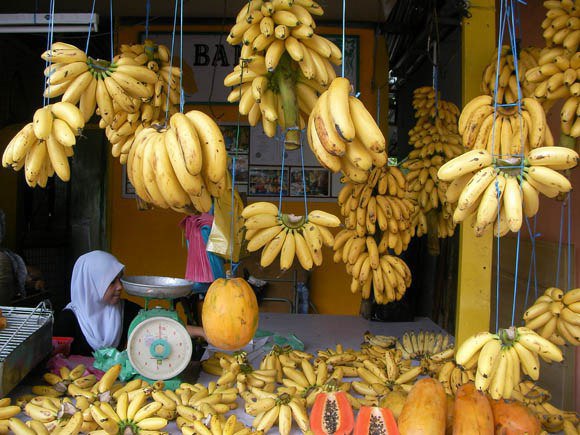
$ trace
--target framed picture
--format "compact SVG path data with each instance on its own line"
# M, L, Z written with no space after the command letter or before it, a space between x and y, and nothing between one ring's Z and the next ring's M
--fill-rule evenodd
M224 137L224 140L226 148L229 153L235 153L236 148L235 143L238 132L238 124L227 124L223 123L225 124L220 124L220 128ZM250 125L239 125L239 137L238 146L237 150L238 154L248 154L250 145Z
M277 196L280 194L281 178L282 172L280 167L272 166L255 166L250 168L249 173L248 196ZM288 186L288 172L286 169L283 175L284 179L282 185L282 194L287 196L289 191Z
M128 176L127 175L127 167L126 165L122 165L122 190L121 194L122 198L130 199L135 198L137 197L136 192L134 187L129 180Z
M290 167L290 196L304 196L304 184L306 187L306 193L308 197L326 197L330 196L330 191L331 183L329 171L323 168L316 167L308 168L304 168L304 174L305 182L303 182L302 167Z
M238 155L236 159L236 164L235 179L236 185L239 183L248 183L249 175L249 166L248 162L250 157L246 154L247 155ZM230 153L228 161L228 170L231 174L232 171L233 155Z

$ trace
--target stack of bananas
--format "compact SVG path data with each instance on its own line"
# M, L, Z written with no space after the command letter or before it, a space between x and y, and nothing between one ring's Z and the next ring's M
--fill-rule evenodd
M540 367L539 358L551 361L561 362L563 358L562 352L558 347L529 328L523 327L511 327L494 334L487 332L482 332L468 338L458 347L455 358L458 365L470 367L477 358L477 367L475 381L476 388L482 391L488 391L493 399L510 398L514 387L520 384L521 372L534 380L538 380Z
M353 293L360 291L363 299L369 299L372 291L376 302L380 304L386 304L402 298L410 285L412 277L410 270L405 262L398 257L386 254L386 245L382 255L374 237L370 236L359 237L354 230L344 230L338 233L333 248L335 252L334 257L335 262L344 261L347 273L352 276L350 288Z
M578 435L580 432L580 421L576 412L562 410L545 400L544 402L527 404L528 408L534 412L540 421L543 430L552 433L558 433L562 432L566 435Z
M97 381L95 375L90 374L83 376L86 369L83 364L79 364L71 370L64 366L60 369L60 374L58 375L49 371L43 375L43 380L45 381L57 391L66 392L68 387L71 383L83 389L90 389Z
M377 346L385 350L392 348L396 345L398 339L394 336L390 336L380 335L374 334L367 330L363 335L363 339L365 344L372 346Z
M440 368L437 373L436 377L445 389L446 395L455 396L458 388L467 383L475 381L475 376L474 367L465 367L457 365L454 361L446 361Z
M33 117L33 122L27 124L17 133L7 146L2 157L2 167L11 167L17 171L24 167L26 183L31 187L39 186L45 188L48 178L56 173L59 178L65 182L70 179L70 168L68 158L74 154L73 147L76 143L76 139L82 132L85 122L81 113L77 107L67 102L59 102L37 109Z
M574 346L580 345L580 288L574 289L564 293L560 288L550 287L535 301L533 305L526 310L523 316L527 327L533 330L556 345L562 346L568 343Z
M306 270L310 270L314 265L320 266L323 260L322 245L330 247L334 246L334 237L328 228L334 228L340 226L340 220L332 214L318 210L310 211L307 217L290 214L282 214L275 204L266 202L258 202L248 205L242 212L242 216L245 220L245 238L248 242L247 248L250 253L263 248L260 263L261 267L267 267L273 263L276 258L280 255L280 270L285 271L291 268L296 256L301 266Z
M354 96L350 96L351 86L348 79L339 77L333 80L328 89L320 95L308 119L307 137L309 145L320 164L335 173L342 171L346 180L355 183L365 183L369 177L372 167L381 168L387 164L386 141L379 127L362 102Z
M562 46L571 52L576 52L580 43L580 25L578 21L578 8L574 1L568 0L551 0L542 2L547 9L546 17L540 26L544 29L543 36L548 47L558 46Z
M406 198L417 201L418 205L411 219L411 236L416 235L420 237L429 232L429 228L436 233L439 238L443 238L453 235L455 226L451 219L452 207L445 198L446 183L442 183L437 176L437 170L446 161L462 153L461 139L457 132L457 118L460 110L451 102L440 100L435 105L435 89L428 86L415 89L413 96L413 106L415 110L416 124L409 132L409 144L415 148L408 154L408 159L401 166L409 171L406 175L407 185L407 191ZM428 219L428 214L432 219Z
M309 420L305 400L297 395L295 388L279 387L276 392L266 392L257 388L252 387L250 392L246 392L243 396L245 402L245 407L246 413L255 417L252 423L252 427L259 431L266 433L276 424L281 435L288 435L291 431L293 420L303 432L309 431Z
M448 201L458 203L452 218L457 222L461 222L476 213L475 230L476 235L480 236L494 223L494 235L501 237L510 231L517 232L521 227L524 216L533 217L539 209L539 192L551 198L563 192L568 192L572 187L569 180L557 171L573 168L577 164L578 154L569 148L553 146L532 149L522 163L521 157L514 156L506 159L494 158L489 151L482 149L472 150L444 164L438 171L438 176L441 180L451 182L446 193ZM498 209L500 202L499 219L497 221Z
M396 348L400 350L404 359L419 359L429 358L439 362L453 357L454 351L453 344L449 342L449 335L441 333L436 333L422 330L417 333L413 332L405 332L401 338L396 343Z
M220 415L216 415L212 416L207 427L202 420L191 420L191 425L186 423L178 426L181 430L183 435L245 435L255 433L263 433L261 432L257 432L252 428L247 427L237 419L236 415L232 414L226 420L224 416Z
M227 41L232 45L242 44L239 63L224 80L224 85L233 88L228 98L229 102L239 102L239 112L243 115L247 115L251 126L256 125L261 118L264 131L267 136L272 137L276 134L277 124L283 129L294 127L303 128L306 119L310 113L318 94L326 89L336 75L333 64L340 65L342 61L342 52L334 43L315 33L316 25L312 15L323 15L323 9L314 1L308 0L258 1L254 0L243 6L236 18L236 23L231 29ZM298 143L287 141L287 146L295 148Z
M517 56L518 72L519 77L516 77L515 72L514 58L510 46L504 45L501 52L497 92L495 90L496 82L497 60L497 48L495 51L484 71L481 86L481 93L492 96L495 100L497 94L497 103L502 104L506 103L510 104L516 102L518 98L518 82L523 96L528 97L534 96L535 84L531 83L525 79L526 72L538 66L538 61L540 54L540 49L535 47L530 47L521 49Z
M517 107L498 107L495 114L493 98L487 95L482 95L473 99L466 105L461 113L458 130L463 136L463 145L469 149L483 149L492 154L504 157L522 155L526 155L533 149L546 146L554 146L554 141L550 129L546 122L546 117L544 109L536 99L528 97L522 99L522 106L521 117L518 113Z
M380 254L387 252L387 249L393 249L396 255L400 255L402 251L406 250L411 238L411 217L415 210L415 205L412 200L405 198L406 182L404 175L397 167L386 166L373 169L366 183L357 184L350 182L345 182L338 196L338 204L341 208L341 214L345 219L346 230L341 232L341 243L347 241L342 239L348 235L356 234L358 237L371 236L382 234L378 247Z
M193 110L185 114L175 113L171 118L167 128L148 127L137 133L127 159L127 174L139 197L149 203L161 208L170 208L179 212L189 213L195 211L208 212L212 204L212 197L220 197L229 187L229 180L227 176L227 154L223 137L219 127L212 118L202 112Z
M272 349L263 359L260 363L260 370L276 370L276 382L281 383L284 376L284 367L295 367L300 363L302 359L311 359L314 355L298 350L294 349L290 346L285 346L281 347L276 345Z

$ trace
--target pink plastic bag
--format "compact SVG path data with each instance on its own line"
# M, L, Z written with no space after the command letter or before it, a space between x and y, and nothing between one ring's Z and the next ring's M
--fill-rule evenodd
M94 358L78 355L70 355L67 357L65 357L61 354L57 354L50 359L47 363L47 368L51 373L59 374L60 368L65 366L72 370L75 367L80 364L84 364L86 368L85 372L82 376L86 376L90 374L94 374L98 380L103 376L104 372L93 367Z
M213 282L214 278L210 263L206 251L206 246L201 233L201 227L205 225L211 226L213 222L213 215L206 213L199 215L191 215L186 217L180 222L180 226L183 228L185 236L188 242L188 251L185 278L191 281L199 283L204 283Z

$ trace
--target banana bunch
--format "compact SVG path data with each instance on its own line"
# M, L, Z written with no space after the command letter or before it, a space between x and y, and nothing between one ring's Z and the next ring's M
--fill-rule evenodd
M64 393L67 389L68 385L72 383L83 389L90 389L97 381L96 377L91 374L84 376L86 368L82 363L71 369L65 366L61 366L59 375L51 372L48 372L43 375L43 380L46 382L56 390Z
M203 112L192 110L185 114L177 113L171 117L167 128L157 128L149 127L140 131L136 136L127 159L127 174L137 193L143 200L161 208L170 208L176 211L187 213L196 211L207 212L212 206L212 197L219 197L229 188L227 174L227 154L222 133L215 121Z
M70 423L70 419L75 418L70 426L72 430L75 434L79 432L83 421L81 412L73 406L69 399L64 399L62 402L56 398L37 396L29 401L24 407L24 413L34 421L42 424L47 431L51 432Z
M248 240L247 249L250 253L262 249L260 265L267 268L280 255L280 270L285 271L291 268L296 256L300 264L305 270L310 270L313 265L320 266L323 260L322 245L333 247L335 238L328 228L334 228L340 226L340 219L329 213L319 210L310 211L307 217L290 214L282 214L275 204L267 202L255 202L244 208L241 215L245 220L245 239Z
M453 344L449 340L449 335L442 333L436 333L422 330L417 333L413 332L405 332L399 341L396 342L396 349L400 350L404 359L419 359L429 358L435 361L441 362L453 357L454 351Z
M335 252L334 257L335 262L344 261L347 273L352 276L350 290L354 293L361 291L363 300L370 298L372 288L376 303L385 304L402 298L411 283L411 274L410 270L404 261L398 257L386 254L388 247L386 243L382 244L382 254L373 236L360 237L352 230L343 230L338 234L333 248Z
M543 106L535 99L530 97L522 98L522 108L520 117L517 107L498 107L495 113L493 98L488 95L481 95L471 100L464 108L459 119L458 131L462 136L464 146L469 149L483 149L495 155L505 157L522 155L526 156L534 148L554 146L554 140L551 132L546 122L546 116Z
M285 346L281 347L275 344L270 352L267 353L260 363L259 369L268 371L272 370L276 370L276 382L281 383L284 376L284 367L289 367L294 368L298 366L304 358L305 359L309 360L314 357L311 354L295 349L290 346Z
M390 336L380 335L374 334L367 330L363 335L363 339L364 343L366 343L371 346L378 346L385 349L389 349L394 347L396 345L397 339L395 336Z
M562 352L558 347L529 328L523 327L510 327L495 334L485 331L472 336L465 340L457 349L455 358L458 365L470 367L477 358L475 383L477 390L488 391L493 399L510 398L515 387L520 384L522 372L533 380L538 380L540 367L539 357L549 362L561 362L563 358Z
M379 127L362 102L354 96L350 96L351 85L348 79L339 77L332 81L327 91L321 94L313 108L308 120L307 136L309 145L320 164L335 173L341 171L344 175L345 180L355 183L365 183L370 175L372 167L381 168L387 164L386 141Z
M194 384L182 383L178 389L176 389L173 395L165 393L175 404L175 410L177 414L176 422L180 425L185 420L197 420L205 418L211 415L225 414L231 410L236 409L238 405L236 401L237 397L237 388L227 385L218 386L216 382L210 381L207 386L199 383ZM168 403L163 406L170 408L172 405Z
M515 387L512 393L512 398L527 405L532 404L540 404L549 401L552 397L550 392L530 380L525 380Z
M570 191L572 187L570 181L557 171L573 168L577 164L578 154L569 148L553 146L532 149L522 163L521 157L513 156L509 158L494 158L489 151L482 149L474 149L444 164L438 171L438 176L441 180L451 182L446 193L447 201L458 204L452 217L456 223L461 222L476 213L474 229L476 235L480 236L494 223L494 235L501 237L510 231L517 232L521 228L523 216L532 217L539 211L539 192L551 198L555 197L560 193ZM500 202L499 221L497 218Z
M392 248L398 256L407 248L411 238L411 223L410 218L416 208L413 201L405 198L406 179L398 167L386 166L381 168L373 168L366 183L357 184L350 182L345 182L338 196L338 203L341 208L341 214L345 219L346 231L341 232L341 243L345 242L344 237L355 232L358 237L373 236L378 232L377 227L382 232L379 244L379 253L383 253Z
M580 24L578 24L578 8L574 1L568 0L552 0L543 2L544 7L547 9L546 17L540 26L544 29L543 36L548 47L558 46L562 46L567 50L571 52L576 52L580 43Z
M407 185L405 198L418 203L411 218L410 235L420 237L435 229L438 237L443 238L453 235L455 226L451 220L452 206L445 201L445 193L447 184L440 181L437 177L437 169L448 160L463 153L461 138L457 132L457 120L460 112L455 104L439 99L435 105L435 89L428 86L415 89L413 95L413 106L415 110L416 124L409 132L409 142L414 148L409 154L407 159L401 166L409 171L406 175Z
M182 432L183 435L244 435L262 432L257 432L252 428L247 427L237 419L236 415L231 414L226 421L225 416L219 415L212 415L207 427L202 420L190 420L190 422L182 422L183 424L179 428Z
M243 6L236 18L236 22L230 30L227 41L231 45L241 45L240 59L233 71L224 78L224 86L233 88L228 97L230 103L239 102L239 113L248 116L250 125L255 126L261 118L264 131L267 136L272 137L276 134L277 124L283 129L294 127L304 128L304 120L308 117L319 94L324 91L336 76L333 65L340 65L342 61L342 52L334 43L315 33L316 25L312 15L323 15L323 9L315 1L258 1L254 0ZM293 140L285 142L289 148L296 148L299 143L299 137L295 134Z
M558 408L547 401L540 403L534 403L526 405L536 414L542 426L545 431L553 433L558 432L562 432L566 435L576 435L580 433L580 424L577 414L572 411L565 411Z
M317 370L318 365L323 364L328 372L333 372L340 369L343 377L359 377L356 370L357 366L362 366L363 361L370 358L368 354L362 351L355 351L351 349L344 349L342 344L337 344L335 348L329 348L325 350L318 350L314 363L315 370Z
M562 346L568 343L574 346L580 345L580 289L574 289L564 293L560 288L550 287L535 301L533 305L526 310L523 317L527 327L535 331L544 338L549 340L556 345Z
M358 377L362 380L352 381L352 390L364 397L366 401L374 402L379 398L394 390L402 390L409 391L417 378L424 372L421 366L407 367L398 365L393 357L391 353L387 352L384 359L380 361L364 360L362 366L357 367L357 371Z
M213 353L210 357L205 360L201 361L201 367L204 372L216 376L221 376L229 369L232 364L236 363L239 365L248 363L247 357L247 353L244 351L235 352L231 355L220 351Z
M475 374L473 370L458 365L453 361L447 361L440 369L436 377L439 382L441 383L445 390L446 394L454 397L457 391L460 386L470 382L475 382Z
M84 121L82 115L77 107L69 103L63 102L57 102L36 110L32 122L25 125L12 139L7 146L2 157L2 167L11 167L17 171L24 168L26 182L31 187L39 186L45 188L48 178L56 174L61 180L67 182L70 178L70 168L68 158L74 154L73 148L76 143L76 136L80 135L84 126Z
M276 424L281 435L288 435L292 429L293 421L304 432L309 431L309 420L305 400L297 396L295 388L280 387L276 392L266 392L252 386L251 391L244 394L245 408L247 414L254 416L252 427L259 431L266 433Z
M497 92L496 89L497 54L497 48L495 51L484 71L481 86L481 93L492 96L495 101L497 93L497 104L514 103L518 100L518 82L520 86L522 95L526 97L531 97L534 95L535 85L529 81L525 80L526 72L533 68L537 67L540 54L540 49L535 47L529 47L520 50L517 57L518 71L518 77L516 77L515 72L514 58L509 45L502 46L499 69L498 85Z

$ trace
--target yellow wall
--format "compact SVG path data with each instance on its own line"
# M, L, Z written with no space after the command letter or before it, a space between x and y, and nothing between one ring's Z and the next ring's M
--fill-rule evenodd
M186 253L178 223L185 216L172 211L162 210L139 211L135 200L121 198L122 169L117 160L111 158L111 165L109 189L111 251L126 265L127 274L140 274L178 276L184 276ZM334 264L332 260L332 252L329 248L325 253L323 265L312 272L310 287L310 297L319 312L327 314L359 314L360 294L352 295L349 289L350 279L346 273L343 264ZM376 107L374 94L371 90L371 79L373 70L374 32L370 29L349 29L348 35L359 35L359 84L362 100L371 113L375 113ZM119 35L119 43L136 43L143 28L138 26L121 28ZM214 112L225 114L220 121L234 122L238 119L236 106L214 105ZM336 202L310 202L309 209L320 209L339 215L339 209ZM303 214L303 202L288 202L283 205L283 211ZM185 26L183 31L218 31L220 26ZM340 29L320 27L316 29L321 33L339 33ZM150 32L171 30L167 27L159 27L151 26ZM193 107L185 108L208 111L207 106Z

